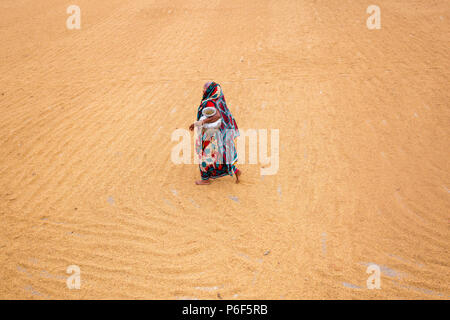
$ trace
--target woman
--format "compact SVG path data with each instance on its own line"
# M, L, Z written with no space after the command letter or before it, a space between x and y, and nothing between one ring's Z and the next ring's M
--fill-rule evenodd
M204 85L203 92L203 97L197 113L197 121L190 126L190 131L194 130L195 125L199 127L199 132L196 143L196 148L199 159L199 165L201 176L201 180L196 181L196 185L203 185L210 184L212 179L218 178L227 175L236 176L236 183L238 183L241 172L237 169L235 165L238 159L234 139L239 136L238 128L235 120L227 107L220 85L214 82L208 82ZM203 124L208 123L214 123L221 118L221 124L218 130L213 131L202 128ZM203 110L209 107L214 107L217 112L212 116L205 119L201 120Z

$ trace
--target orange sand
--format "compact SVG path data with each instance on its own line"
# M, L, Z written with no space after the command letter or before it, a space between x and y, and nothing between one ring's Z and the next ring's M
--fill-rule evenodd
M305 298L372 299L449 299L450 121L449 1L443 0L380 0L382 30L367 30L367 1L317 0L283 0L211 1L77 0L82 12L82 30L66 30L68 1L2 0L0 6L0 222L0 299L50 299L133 298L164 299L301 299ZM240 128L280 128L280 168L277 175L260 177L260 165L241 165L244 175L239 186L228 176L204 188L193 185L199 174L195 165L174 165L170 160L172 130L186 128L194 119L204 81L219 81ZM381 268L381 290L367 290L367 264L376 262ZM81 267L81 290L68 290L66 268L71 264Z

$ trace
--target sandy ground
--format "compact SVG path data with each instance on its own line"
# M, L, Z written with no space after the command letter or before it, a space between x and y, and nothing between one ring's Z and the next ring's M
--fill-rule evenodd
M82 30L66 30L66 0L3 0L0 4L0 114L0 298L51 299L107 298L192 299L368 299L449 299L450 121L449 1L443 0L376 0L381 9L381 30L367 30L367 1L322 0L170 1L76 0L82 11ZM200 176L196 165L176 165L171 162L171 133L177 128L186 128L194 120L204 81L212 79L220 83L240 129L280 129L280 169L274 176L260 176L260 165L242 164L243 182L237 186L229 176L203 188L192 184ZM367 267L371 262L381 267L381 290L367 290ZM69 290L66 285L68 265L78 265L81 270L81 290Z

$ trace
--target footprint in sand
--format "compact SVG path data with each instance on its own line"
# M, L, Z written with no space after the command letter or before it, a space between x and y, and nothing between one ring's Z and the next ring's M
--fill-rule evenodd
M362 288L358 286L350 283L344 282L342 283L344 287L355 289L360 289Z
M324 232L321 234L322 238L322 252L325 256L327 252L326 239L327 241L327 233Z
M107 199L107 201L110 205L114 205L115 202L113 197L111 196L110 195Z
M192 204L197 208L201 207L191 198L189 199Z
M219 290L221 288L223 288L223 286L215 286L211 287L195 287L196 290L205 291L210 291L208 292Z

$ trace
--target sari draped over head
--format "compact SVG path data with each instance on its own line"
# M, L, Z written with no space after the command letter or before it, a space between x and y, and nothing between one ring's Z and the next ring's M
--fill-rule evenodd
M199 129L196 145L197 154L199 158L199 165L202 179L207 180L210 178L216 178L228 175L233 175L237 170L235 166L238 158L234 139L239 136L239 131L235 120L228 108L220 85L214 82L205 84L207 87L205 91L200 105L198 109L197 118L197 122L202 116L202 111L208 107L214 107L221 114L221 126L216 130L211 130Z

